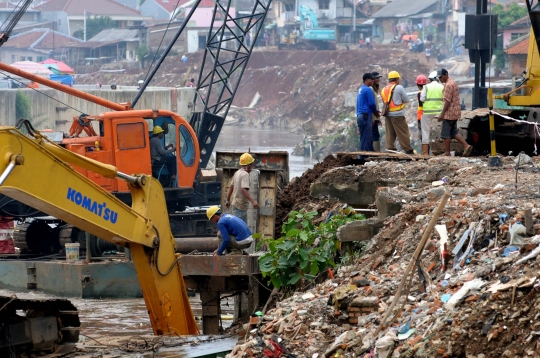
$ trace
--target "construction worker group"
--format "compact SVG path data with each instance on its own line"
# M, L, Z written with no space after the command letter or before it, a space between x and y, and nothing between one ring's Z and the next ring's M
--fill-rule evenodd
M377 72L364 73L363 78L363 85L358 89L356 109L357 123L360 136L359 151L380 151L380 139L379 128L382 124L381 117L385 117L386 151L396 151L396 139L404 153L411 155L415 153L411 141L408 123L406 119L405 106L410 102L408 94L400 83L401 77L397 71L389 71L387 85L381 89L379 83L382 76ZM416 83L419 90L417 94L418 104L417 113L418 129L422 145L422 155L430 155L430 133L432 120L437 119L441 124L441 134L445 147L445 155L451 156L450 146L451 140L455 139L464 146L463 155L468 157L473 149L457 131L457 121L461 115L461 107L458 86L450 77L446 69L442 68L437 71L431 72L428 77L420 74L416 79ZM382 108L379 108L377 97L379 93L382 101Z

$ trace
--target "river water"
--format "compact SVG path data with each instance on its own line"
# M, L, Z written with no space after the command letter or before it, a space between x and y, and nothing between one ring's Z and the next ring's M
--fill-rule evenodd
M91 299L69 298L79 311L79 315L81 322L81 335L95 338L116 336L151 335L152 331L145 304L143 299ZM228 125L224 127L216 146L216 150L223 151L260 151L264 152L271 151L287 151L291 153L295 145L302 140L303 135L281 130L270 130ZM305 170L311 168L314 164L310 159L299 156L290 155L289 159L291 179L296 176L300 176ZM221 307L224 327L230 326L234 303L232 298L221 300ZM54 298L54 296L38 293L20 293L7 290L0 290L0 295L10 296L14 294L22 298ZM198 294L194 297L189 299L195 316L199 318L202 312L201 302Z
M304 135L282 130L260 129L251 127L232 125L225 125L217 142L215 150L220 151L246 151L250 150L253 152L261 151L261 152L281 150L289 152L290 179L296 176L301 176L303 172L312 167L318 161L300 156L296 156L291 154L295 146L302 141Z

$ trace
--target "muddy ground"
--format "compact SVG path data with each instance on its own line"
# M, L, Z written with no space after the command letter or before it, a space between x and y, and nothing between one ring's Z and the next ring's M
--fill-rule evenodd
M324 127L326 121L352 109L344 107L345 92L355 92L362 82L362 75L366 72L376 70L382 73L397 69L404 79L404 83L412 84L419 73L427 73L436 63L426 63L423 54L410 54L400 45L381 45L370 51L355 48L330 51L307 51L267 49L257 48L252 54L233 103L234 106L247 107L257 92L262 96L248 115L237 114L241 120L252 120L257 126L295 128L308 119L313 119L319 127ZM155 86L183 86L190 77L197 79L202 61L202 51L189 55L188 63L183 63L178 56L171 56L167 58L150 85ZM105 85L114 82L121 86L126 85L136 86L137 81L145 78L147 71L131 69L122 74L116 73L101 73L77 76L77 84L94 84L100 81Z

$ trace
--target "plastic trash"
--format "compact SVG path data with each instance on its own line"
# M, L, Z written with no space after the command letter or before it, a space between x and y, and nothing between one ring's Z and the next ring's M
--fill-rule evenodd
M523 239L522 234L526 234L526 227L519 223L515 223L517 224L511 225L509 226L509 230L511 238L510 239L510 245L512 245L520 247L523 245Z
M441 296L441 301L444 303L448 302L451 297L451 294L443 294L445 295Z
M410 320L409 322L408 322L404 324L399 327L398 328L397 332L399 333L397 334L402 334L406 333L410 330L411 324Z
M405 340L409 338L416 330L415 328L411 328L413 329L409 329L407 332L400 334L398 334L398 340Z
M519 163L519 165L528 164L532 162L532 161L531 157L524 153L520 153L516 158L514 161L515 165Z
M519 251L519 249L515 246L509 246L504 249L502 255L501 253L501 257L508 257L512 252Z
M459 302L466 296L469 291L475 289L479 289L487 283L480 279L474 279L474 280L466 282L463 285L448 301L445 305L447 309L452 310L456 307Z
M377 357L382 358L386 358L390 357L394 349L394 343L397 338L394 331L389 331L385 336L379 339L375 343L375 352Z

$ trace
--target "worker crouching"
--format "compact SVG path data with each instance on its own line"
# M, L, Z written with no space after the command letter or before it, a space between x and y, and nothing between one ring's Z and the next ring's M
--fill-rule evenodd
M253 241L252 234L246 223L234 215L228 214L221 214L219 207L213 206L206 210L208 219L216 224L219 230L218 237L220 240L220 244L217 250L212 253L215 255L223 255L226 253L232 255L238 255L247 254L243 250L248 249L251 245Z

